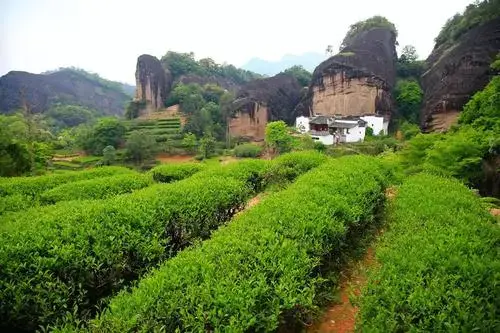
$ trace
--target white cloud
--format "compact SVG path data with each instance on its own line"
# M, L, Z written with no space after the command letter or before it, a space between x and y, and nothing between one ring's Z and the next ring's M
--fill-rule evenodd
M374 15L383 15L396 24L399 31L399 45L413 44L423 59L429 54L433 46L433 40L446 20L458 11L462 11L471 0L423 0L419 2L403 0L356 0L342 1L326 0L290 1L255 0L251 1L201 0L184 0L172 1L150 0L133 1L115 0L0 0L0 76L11 70L39 72L63 66L75 66L96 72L106 78L134 83L136 57L145 52L159 57L169 50L195 52L198 57L211 57L217 61L241 65L254 56L274 61L285 54L300 54L310 51L323 52L328 44L338 47L350 24Z

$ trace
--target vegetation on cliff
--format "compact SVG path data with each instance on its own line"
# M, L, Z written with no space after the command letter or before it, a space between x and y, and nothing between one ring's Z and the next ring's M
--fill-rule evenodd
M451 44L468 31L482 24L500 16L500 0L485 0L481 2L476 2L468 5L463 13L457 13L446 22L439 34L435 39L435 48L436 48L444 44Z
M351 25L350 26L340 46L340 50L351 44L357 35L362 32L370 30L374 28L387 28L394 32L396 38L398 33L398 32L394 24L386 18L382 16L374 16L362 21L357 22Z

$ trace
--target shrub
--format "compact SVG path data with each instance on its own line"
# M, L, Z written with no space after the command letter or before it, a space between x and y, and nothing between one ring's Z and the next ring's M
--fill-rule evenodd
M126 174L79 181L61 185L45 192L39 197L42 204L52 204L61 201L95 199L103 199L121 194L128 193L148 186L152 184L152 180L149 175L133 174Z
M263 148L254 144L243 144L239 145L234 148L234 155L237 157L252 157L254 158L260 156L263 150Z
M217 232L210 240L203 242L201 246L184 251L147 276L130 292L124 292L112 299L109 309L89 324L93 331L125 332L130 331L220 331L251 332L276 331L281 320L299 319L315 307L314 301L316 290L322 283L320 261L332 255L334 261L350 229L360 227L373 220L375 210L383 196L384 179L379 165L374 158L355 156L329 162L304 176L285 190L269 196L258 205L240 215L228 226Z
M148 268L173 255L180 249L209 236L211 231L227 221L241 208L252 191L246 182L246 174L234 167L236 173L226 172L224 177L217 177L212 173L170 184L159 184L128 194L106 200L94 201L73 201L37 210L33 209L25 214L13 214L1 225L0 242L0 266L2 270L0 277L0 326L7 331L20 330L34 330L40 326L54 323L71 312L78 317L85 318L92 311L99 300L119 289L145 272Z
M298 175L302 174L311 169L318 166L327 160L326 156L315 151L304 151L302 152L295 152L282 155L273 160L266 171L264 178L265 184L272 184L285 185L294 180Z
M204 165L200 163L178 163L176 164L164 164L157 166L150 171L152 175L154 180L158 182L168 183L179 180L189 177L203 169Z
M103 167L82 171L69 172L32 177L0 178L0 196L4 196L14 194L22 194L35 197L39 195L43 192L62 184L78 180L91 179L118 174L131 173L135 171L122 167Z
M8 212L13 212L27 209L34 206L38 205L38 202L31 197L23 194L15 194L7 196L0 197L0 215L4 214Z
M498 258L498 245L500 241L500 230L482 205L478 197L457 181L423 174L409 178L401 187L390 212L390 227L377 251L377 256L380 266L369 273L369 282L360 299L361 308L359 322L363 331L372 332L401 332L498 331L500 327L500 306L498 302L500 295L498 284L500 277L500 262Z

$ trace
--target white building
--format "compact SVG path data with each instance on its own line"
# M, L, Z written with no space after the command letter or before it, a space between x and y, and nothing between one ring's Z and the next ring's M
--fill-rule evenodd
M330 117L318 115L310 118L301 116L296 118L296 127L300 133L308 133L312 138L326 145L332 145L338 143L342 143L363 142L366 132L366 127L372 127L374 135L387 134L388 127L388 123L383 117L379 116L345 117Z

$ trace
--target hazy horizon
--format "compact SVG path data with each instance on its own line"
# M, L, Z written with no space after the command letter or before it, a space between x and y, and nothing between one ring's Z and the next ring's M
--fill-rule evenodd
M457 12L462 12L471 0L422 1L418 3L403 1L381 0L377 2L354 0L336 6L332 1L312 0L305 3L301 1L275 2L258 0L247 3L221 0L169 2L156 0L144 0L140 2L110 0L106 1L90 0L3 0L0 4L1 19L0 24L0 75L16 70L38 73L63 67L73 66L97 73L107 79L135 84L134 76L137 56L146 53L160 57L169 50L180 52L194 52L197 58L210 57L219 63L227 62L240 67L254 57L274 62L286 55L300 55L311 52L324 54L326 46L330 44L336 51L350 24L375 15L385 16L397 26L399 47L409 44L414 44L421 59L426 58L434 46L434 39L446 21Z

